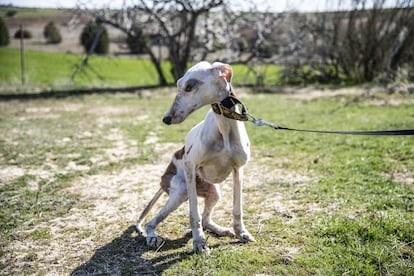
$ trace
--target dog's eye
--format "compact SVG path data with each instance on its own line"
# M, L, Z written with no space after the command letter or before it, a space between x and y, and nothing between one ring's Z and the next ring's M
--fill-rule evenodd
M193 88L194 87L190 84L188 84L186 85L184 90L187 92L191 92Z
M185 84L184 89L185 92L189 92L197 90L203 83L202 81L193 78L188 80L187 80Z

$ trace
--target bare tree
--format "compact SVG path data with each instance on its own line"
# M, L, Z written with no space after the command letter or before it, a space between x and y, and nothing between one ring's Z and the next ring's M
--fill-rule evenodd
M225 5L224 0L155 0L151 1L139 0L133 5L128 5L124 0L124 4L120 11L115 12L108 9L93 10L87 9L83 6L80 6L81 9L95 17L98 21L112 26L122 31L128 36L133 38L143 34L140 32L136 32L137 28L143 30L153 38L157 38L157 43L165 46L168 50L168 58L171 64L172 74L176 79L183 75L192 57L194 48L202 37L197 36L196 31L201 15L206 17L211 11ZM160 85L167 85L166 73L161 66L162 61L162 57L158 55L153 47L153 40L149 39L144 47L158 73Z
M332 13L329 16L329 22L327 26L327 31L328 35L324 50L330 55L332 63L339 68L348 78L358 82L381 80L389 81L393 79L395 70L404 64L413 62L412 55L414 44L414 1L409 0L395 1L394 6L386 6L387 1L381 0L368 1L366 0L351 0L351 10ZM372 6L367 5L372 2Z
M406 65L413 66L414 32L414 0L396 0L391 7L390 2L383 0L356 0L342 1L337 2L337 11L301 14L290 13L289 27L285 25L283 35L279 37L281 53L285 58L285 76L291 80L310 82L324 82L339 81L344 78L348 81L357 82L383 81L387 82L392 81L399 68Z
M247 1L244 10L231 9L231 7L226 6L222 15L222 21L216 21L223 25L216 25L214 42L220 46L211 54L219 60L235 64L244 64L247 68L244 79L247 80L249 75L253 74L255 81L255 85L262 86L266 77L266 65L271 64L278 63L280 55L279 50L281 43L282 29L278 26L284 19L287 14L266 12L259 12L257 7L254 2Z

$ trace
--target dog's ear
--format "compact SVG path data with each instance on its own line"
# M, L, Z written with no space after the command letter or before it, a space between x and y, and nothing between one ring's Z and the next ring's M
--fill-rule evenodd
M233 75L232 68L229 64L225 64L220 62L214 62L212 65L213 69L218 71L219 72L219 76L225 78L227 82L231 82L232 76Z

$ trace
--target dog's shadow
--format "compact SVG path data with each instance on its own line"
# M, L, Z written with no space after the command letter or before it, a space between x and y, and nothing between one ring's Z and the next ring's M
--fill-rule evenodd
M130 275L151 274L156 275L161 273L175 263L188 257L193 253L189 251L184 251L178 252L174 249L184 247L191 238L191 231L179 239L171 240L166 240L164 245L158 250L157 254L152 254L156 257L142 257L146 252L150 251L154 252L154 249L149 248L146 244L145 237L137 236L135 226L130 226L118 237L113 240L109 243L97 249L91 258L73 270L70 275Z

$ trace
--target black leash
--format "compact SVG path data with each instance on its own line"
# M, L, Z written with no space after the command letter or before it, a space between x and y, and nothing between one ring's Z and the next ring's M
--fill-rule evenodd
M392 130L369 131L335 131L319 130L315 130L301 129L284 127L272 124L261 119L256 119L249 115L251 122L256 126L260 126L264 125L272 128L276 130L284 130L301 132L314 133L331 134L354 135L361 135L382 136L397 136L414 135L414 129Z
M414 135L414 129L392 130L368 131L339 131L317 130L313 130L292 128L280 126L265 121L261 118L257 119L248 113L246 105L243 103L231 93L230 95L220 102L220 104L213 104L212 108L215 113L220 114L228 118L241 121L248 121L252 122L256 126L267 126L276 130L281 130L303 132L311 133L330 134L353 135L360 135L383 136L403 136ZM237 105L241 106L240 113L237 112L232 108Z

